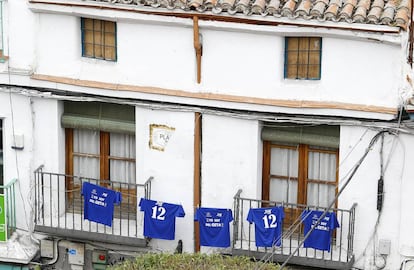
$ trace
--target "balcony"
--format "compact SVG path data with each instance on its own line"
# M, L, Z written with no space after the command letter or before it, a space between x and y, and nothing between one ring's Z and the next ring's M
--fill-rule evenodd
M234 207L233 236L232 251L233 255L244 255L256 258L258 260L284 263L289 257L289 264L303 265L313 267L329 269L350 269L354 262L353 245L355 214L355 203L349 210L341 209L331 209L336 215L338 222L340 226L333 231L332 235L330 252L317 250L312 248L304 248L302 244L304 239L303 225L300 219L300 214L305 210L319 210L323 211L327 208L313 206L252 199L241 197L242 190L239 190L234 197ZM285 214L282 230L281 246L267 248L255 246L255 235L254 224L250 224L246 219L250 208L268 207L269 206L283 206Z
M119 244L138 247L146 247L148 241L142 234L143 218L137 211L137 198L150 198L152 176L143 184L131 184L115 181L101 180L48 172L43 172L43 165L34 172L35 176L35 231L69 239L93 241L115 244ZM84 202L81 193L81 187L84 182L88 182L94 184L103 186L122 193L122 202L118 205L114 205L114 216L112 226L108 226L84 219Z
M0 204L0 241L5 241L10 238L13 233L16 229L16 219L15 186L18 180L14 179L5 185L0 185L0 198L2 202Z

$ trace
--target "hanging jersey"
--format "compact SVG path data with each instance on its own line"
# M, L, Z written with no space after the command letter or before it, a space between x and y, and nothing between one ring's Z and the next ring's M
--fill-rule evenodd
M313 211L305 210L302 214L302 220L304 224L304 235L306 236L312 227L312 226L316 226L309 236L304 242L304 247L309 247L314 248L320 250L330 251L331 243L331 239L332 231L339 226L335 213L327 213L325 217L317 224L316 223L323 213L322 211L318 211L314 210Z
M229 224L233 219L232 211L230 209L212 208L197 208L195 218L194 220L199 222L200 236L200 246L225 247L230 247L230 233Z
M284 211L283 207L269 207L267 208L253 208L249 210L247 218L247 222L255 224L255 241L257 247L264 247L281 246L282 222L284 218Z
M185 213L183 207L180 205L167 203L141 198L140 203L139 201L140 210L144 212L144 236L153 238L171 240L175 239L175 217L184 217Z
M113 215L114 209L114 204L119 204L122 200L121 193L96 185L84 181L82 188L82 193L81 193L84 197L84 219L85 219L109 226L112 226Z

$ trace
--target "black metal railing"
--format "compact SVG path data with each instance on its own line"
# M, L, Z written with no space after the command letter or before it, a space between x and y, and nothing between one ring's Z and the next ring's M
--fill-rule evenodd
M355 215L356 203L349 209L342 209L334 208L328 210L335 213L340 226L332 232L330 252L317 250L310 248L305 248L301 245L304 239L304 227L301 219L301 215L304 210L316 210L325 211L327 208L308 205L295 204L246 198L241 197L242 190L239 190L234 197L233 243L232 244L233 253L236 254L255 256L259 259L263 259L282 262L292 255L292 263L324 268L328 268L347 269L354 262L353 246ZM270 207L268 206L283 206L285 215L283 222L281 241L281 246L265 248L255 246L255 235L254 224L250 224L246 219L250 208Z
M74 237L85 238L90 238L90 233L102 236L98 239L112 239L110 242L118 243L120 238L112 238L109 236L115 236L131 238L143 238L141 228L143 223L142 216L137 214L138 198L150 198L152 176L143 184L134 184L116 181L102 180L63 174L47 172L43 172L43 166L41 166L34 172L35 176L35 227L46 232L53 232L57 234L68 234L67 231L82 232L73 234ZM84 201L81 192L83 182L87 182L105 187L121 193L122 197L122 201L119 205L114 205L114 214L112 226L108 226L90 221L84 219Z

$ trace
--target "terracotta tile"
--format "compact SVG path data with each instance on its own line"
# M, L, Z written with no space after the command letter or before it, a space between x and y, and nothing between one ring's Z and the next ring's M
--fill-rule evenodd
M280 14L280 7L281 3L280 0L271 0L268 4L266 8L267 13L272 14L270 15L275 15L275 16Z
M410 21L410 11L413 0L104 0L112 4L116 5L120 3L124 5L141 5L156 9L178 9L190 12L196 11L202 13L206 13L236 15L242 13L247 16L254 15L282 17L295 18L299 18L307 20L344 21L351 23L361 23L397 26L406 30ZM103 0L86 0L99 2Z
M286 2L282 9L282 13L283 15L291 17L294 13L295 8L296 6L296 2L294 0L290 0Z
M337 15L339 11L340 6L342 5L342 1L340 0L331 0L327 9L325 12L325 18L335 18Z
M318 1L314 6L311 11L311 15L318 18L323 17L325 11L328 4L322 1Z
M304 0L300 2L295 12L295 15L300 16L308 16L310 15L311 5L312 5L311 1L307 0Z
M252 5L252 13L257 14L263 14L265 11L266 4L266 0L255 0L253 4Z

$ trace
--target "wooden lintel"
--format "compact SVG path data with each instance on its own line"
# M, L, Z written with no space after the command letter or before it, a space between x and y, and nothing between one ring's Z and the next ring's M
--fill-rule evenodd
M394 115L398 113L398 108L381 106L336 102L311 101L301 100L289 100L241 96L225 94L219 94L202 92L193 92L155 87L138 86L134 85L118 84L94 81L77 79L39 74L32 74L31 79L71 85L82 87L95 88L103 90L124 91L128 91L137 92L145 94L152 94L188 98L240 103L294 108L323 109L348 110L375 113L392 114Z

